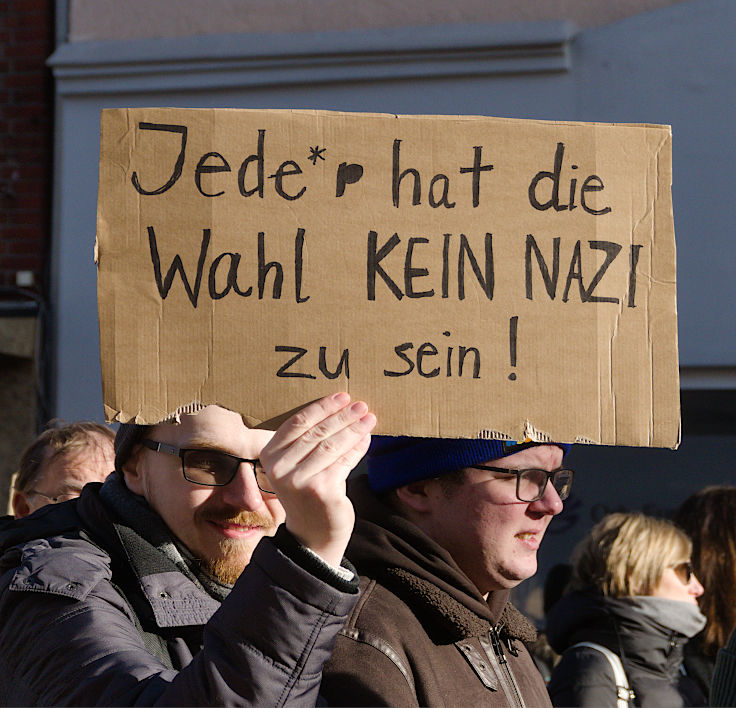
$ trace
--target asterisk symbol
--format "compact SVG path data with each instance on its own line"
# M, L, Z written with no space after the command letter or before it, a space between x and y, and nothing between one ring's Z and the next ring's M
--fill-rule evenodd
M313 165L316 165L317 159L326 160L322 154L326 152L326 148L320 148L318 145L314 147L310 147L310 154L308 159L312 161Z

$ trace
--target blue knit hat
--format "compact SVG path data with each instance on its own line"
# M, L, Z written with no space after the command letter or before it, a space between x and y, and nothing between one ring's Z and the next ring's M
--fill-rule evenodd
M400 487L415 481L434 477L480 463L505 457L527 448L546 443L474 439L453 439L381 436L375 435L372 439L367 458L368 477L371 488L377 493ZM559 446L565 455L570 450L570 444L550 443Z

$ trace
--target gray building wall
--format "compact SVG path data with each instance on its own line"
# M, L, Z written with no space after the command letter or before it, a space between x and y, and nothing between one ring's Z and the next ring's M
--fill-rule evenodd
M68 41L135 39L205 35L334 31L461 24L480 24L567 19L579 27L603 26L629 16L679 3L685 0L545 0L459 0L449 3L444 0L285 0L137 0L68 0Z
M102 418L93 251L94 245L100 108L155 105L190 107L307 108L399 113L474 114L523 118L671 124L673 129L675 222L678 247L678 304L684 416L683 443L679 451L590 448L574 449L568 461L579 470L575 491L563 515L552 524L536 580L523 585L516 597L532 613L546 569L567 557L572 544L607 510L625 507L667 512L705 483L734 482L733 461L736 457L736 334L734 265L730 191L736 139L730 128L736 99L736 5L730 0L694 0L627 17L609 25L577 30L563 19L517 23L430 26L290 34L181 36L158 39L82 41L62 44L50 60L56 77L57 101L53 293L56 334L56 414L65 419Z

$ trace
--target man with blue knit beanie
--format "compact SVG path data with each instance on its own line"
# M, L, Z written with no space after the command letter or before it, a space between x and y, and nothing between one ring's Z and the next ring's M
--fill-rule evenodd
M535 640L535 628L508 600L511 589L537 572L536 554L550 520L560 512L572 486L573 472L561 466L569 445L474 439L440 439L374 436L367 457L368 473L349 481L349 494L358 515L354 533L346 554L361 575L362 597L338 637L333 655L325 670L321 690L330 705L453 706L551 706L544 683L524 643Z

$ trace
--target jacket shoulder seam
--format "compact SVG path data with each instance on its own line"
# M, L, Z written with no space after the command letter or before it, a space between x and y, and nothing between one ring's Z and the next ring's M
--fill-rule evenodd
M396 650L386 641L363 630L343 628L340 632L341 635L353 640L370 646L374 648L389 659L403 675L412 692L415 693L415 687L412 675L407 668Z

